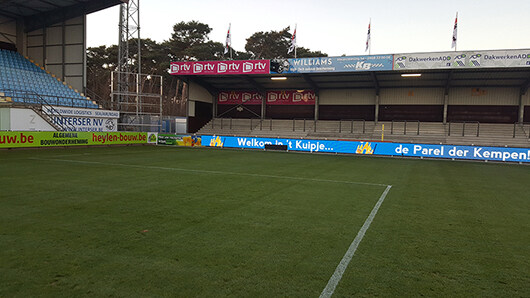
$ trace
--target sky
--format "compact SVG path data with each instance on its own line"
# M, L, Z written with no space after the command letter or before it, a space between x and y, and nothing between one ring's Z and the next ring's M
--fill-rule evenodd
M293 30L297 25L297 42L298 46L321 51L331 56L350 55L366 55L365 49L368 25L371 19L371 54L387 54L450 51L455 17L458 11L458 29L457 50L485 50L530 48L530 0L446 0L442 1L434 0L326 0L268 0L264 1L244 0L140 0L140 28L142 38L150 38L159 42L170 39L173 25L179 22L196 20L209 25L213 29L208 38L224 44L229 23L231 23L232 39L232 46L235 50L244 51L246 39L256 32L263 31L280 30L288 26ZM118 44L119 5L87 16L87 43L89 47Z

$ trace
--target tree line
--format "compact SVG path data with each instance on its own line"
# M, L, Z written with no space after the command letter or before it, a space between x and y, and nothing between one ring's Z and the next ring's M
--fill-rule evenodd
M168 73L170 62L179 61L191 61L224 60L230 56L224 54L225 44L210 40L208 36L213 29L206 24L196 21L180 22L173 26L173 31L169 39L159 43L148 38L141 40L141 74L159 75L163 77L163 115L186 116L184 96L187 86L182 80ZM108 109L110 101L110 86L111 82L110 73L117 69L118 59L118 45L91 47L87 49L87 95L98 101L98 103ZM239 51L232 49L232 59L236 60L259 59L289 58L295 57L287 53L292 36L289 32L290 26L278 31L256 32L246 39L245 51ZM319 51L312 51L303 47L297 47L297 57L322 57L328 55ZM129 52L135 54L132 58L133 64L136 63L137 41L132 41L129 45ZM149 90L150 85L143 85L143 92L155 93L159 90ZM137 69L136 65L131 66Z

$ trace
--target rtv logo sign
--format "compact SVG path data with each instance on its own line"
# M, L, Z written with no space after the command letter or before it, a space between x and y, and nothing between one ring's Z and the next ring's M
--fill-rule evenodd
M170 67L170 73L188 72L191 70L191 65L185 64L180 64L182 65L176 64L172 64Z
M253 64L248 62L245 62L243 65L243 72L252 72L254 68Z
M221 73L226 72L228 68L228 65L224 63L219 63L217 69L218 72Z
M203 65L199 64L194 64L193 68L193 72L195 73L199 73L203 71L204 68Z
M204 75L227 74L269 74L270 68L270 64L269 60L248 60L244 61L213 61L181 62L174 62L171 64L170 71L171 74L186 75Z
M265 71L266 69L267 64L263 62L253 62L255 63L249 62L244 62L243 65L243 72L245 73L257 71Z

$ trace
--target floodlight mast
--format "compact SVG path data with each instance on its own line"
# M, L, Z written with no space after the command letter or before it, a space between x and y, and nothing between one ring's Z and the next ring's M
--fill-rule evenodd
M118 64L117 67L117 86L118 94L116 106L118 110L126 109L129 113L130 103L136 103L136 121L140 120L137 113L141 113L141 96L138 95L143 92L140 80L141 76L141 49L140 26L140 17L139 0L130 0L120 5L119 34ZM132 53L130 44L136 42L136 53ZM131 88L134 82L136 84L135 88ZM131 76L132 73L136 76ZM134 90L137 92L132 92Z
M141 67L142 63L141 54L140 17L139 0L127 0L120 7L119 32L118 63L116 69L111 72L111 95L112 109L120 111L120 118L118 122L118 129L122 131L160 131L162 126L162 75L149 74L145 75L141 73ZM160 92L156 91L160 85Z

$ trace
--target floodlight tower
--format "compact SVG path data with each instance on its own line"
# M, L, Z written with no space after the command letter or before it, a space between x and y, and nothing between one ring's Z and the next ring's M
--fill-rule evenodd
M129 106L123 108L122 103L131 103L129 93L133 90L137 93L141 93L141 85L139 81L134 79L133 73L137 78L141 77L141 50L140 27L140 17L139 0L124 0L120 7L119 32L119 46L117 72L117 88L120 92L117 109L129 108ZM140 104L140 97L136 96L135 99L137 111ZM131 50L131 46L136 42L136 49ZM132 85L136 82L137 86ZM130 88L134 86L136 88Z
M118 63L115 71L111 72L111 97L113 109L120 111L120 118L118 122L118 129L130 131L160 131L162 126L162 103L163 83L162 76L152 74L142 75L141 70L141 49L140 26L140 17L139 0L120 0L123 2L120 7L119 34ZM144 89L149 91L144 94ZM147 88L143 88L145 84ZM155 91L159 88L159 92Z

